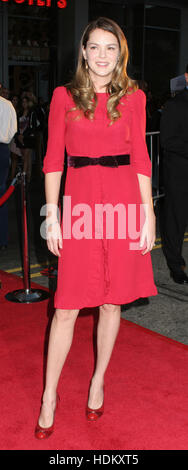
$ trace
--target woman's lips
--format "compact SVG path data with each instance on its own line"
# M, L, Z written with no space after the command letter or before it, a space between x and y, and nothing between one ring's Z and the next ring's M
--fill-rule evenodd
M108 66L108 63L104 62L98 63L99 62L95 63L99 66L106 67L104 66Z

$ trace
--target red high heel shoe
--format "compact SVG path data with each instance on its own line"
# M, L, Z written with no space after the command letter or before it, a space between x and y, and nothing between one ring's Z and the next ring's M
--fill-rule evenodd
M54 429L54 420L53 418L53 422L51 426L49 427L41 427L37 421L37 424L35 430L35 437L38 439L45 439L49 437L53 433ZM54 412L54 418L55 416L55 411L57 410L60 400L60 398L58 394L57 393L56 402L56 406Z
M101 406L102 407L96 408L98 409L93 409L89 407L88 406L87 404L86 408L86 416L89 421L95 421L100 417L101 417L104 411L104 400L103 398L103 402ZM103 392L104 390L104 385L103 387Z

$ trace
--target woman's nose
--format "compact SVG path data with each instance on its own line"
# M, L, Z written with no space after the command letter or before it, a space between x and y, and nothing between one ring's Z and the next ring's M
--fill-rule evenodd
M99 51L99 57L103 58L106 57L106 48L100 48Z

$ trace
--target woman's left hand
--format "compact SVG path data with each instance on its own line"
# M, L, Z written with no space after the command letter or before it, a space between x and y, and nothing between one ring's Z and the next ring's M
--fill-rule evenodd
M144 244L145 241L146 243L146 249L143 251L142 252L143 255L151 251L155 243L156 237L156 217L154 213L153 209L149 209L151 210L147 211L146 217L142 230L140 240L140 246L141 248Z

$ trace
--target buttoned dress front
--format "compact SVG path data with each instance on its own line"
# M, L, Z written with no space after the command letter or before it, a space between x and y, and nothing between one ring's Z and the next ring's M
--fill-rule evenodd
M153 296L158 294L154 279L150 251L143 256L142 252L145 246L139 249L140 234L145 219L137 173L151 177L151 161L148 154L145 139L145 94L140 90L123 96L117 106L122 116L110 126L106 108L108 97L108 93L96 93L98 101L93 120L87 119L79 110L68 112L75 104L70 93L63 85L55 89L51 100L48 127L48 141L46 154L43 163L43 173L64 171L65 147L68 155L94 158L102 156L130 154L130 164L113 167L98 165L92 165L76 168L68 165L65 183L62 220L61 225L63 244L58 261L57 287L54 299L54 308L75 309L99 306L107 303L121 305L135 300L141 297ZM96 223L98 207L107 208L101 224ZM114 210L114 217L108 217L107 212L112 215L112 209L119 208L120 212ZM67 205L65 211L65 200L69 201Z

